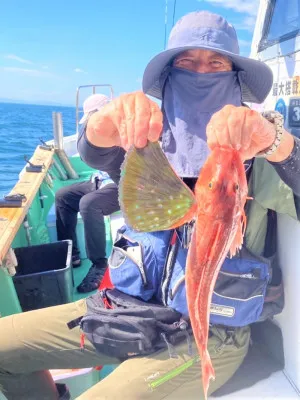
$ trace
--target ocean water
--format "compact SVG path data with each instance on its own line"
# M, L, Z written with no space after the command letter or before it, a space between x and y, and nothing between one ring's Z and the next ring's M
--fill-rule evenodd
M52 112L54 111L62 113L64 132L64 136L68 136L74 134L76 130L76 123L75 108L69 107L51 106L20 104L4 103L0 103L0 198L9 192L18 180L18 174L25 165L24 154L30 158L34 151L36 146L40 144L40 138L46 141L53 138L52 119Z

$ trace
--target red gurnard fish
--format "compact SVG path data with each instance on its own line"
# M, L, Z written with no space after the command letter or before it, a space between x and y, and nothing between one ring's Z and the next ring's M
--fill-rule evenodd
M131 148L123 164L119 192L120 205L127 224L137 231L149 232L175 228L195 218L195 226L188 252L185 280L190 321L201 360L203 391L206 400L210 379L215 379L215 374L207 348L211 299L216 280L220 269L227 255L233 256L242 245L246 221L244 210L248 190L244 166L238 151L230 148L215 147L210 154L200 172L195 188L195 194L185 185L172 168L158 143L148 143L144 149Z

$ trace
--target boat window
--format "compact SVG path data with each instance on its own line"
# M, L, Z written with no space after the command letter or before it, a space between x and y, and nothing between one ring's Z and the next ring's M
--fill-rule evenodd
M262 50L273 45L273 44L284 41L296 36L300 30L300 0L277 0L270 2L266 15L263 32L263 36L260 45L260 50Z

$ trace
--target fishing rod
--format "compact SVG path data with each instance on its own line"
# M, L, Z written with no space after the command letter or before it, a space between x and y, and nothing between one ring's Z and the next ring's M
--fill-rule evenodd
M166 49L167 37L167 32L168 14L168 0L166 0L165 3L165 21L164 38L164 49ZM177 0L174 0L173 9L172 25L172 29L175 23L176 5Z

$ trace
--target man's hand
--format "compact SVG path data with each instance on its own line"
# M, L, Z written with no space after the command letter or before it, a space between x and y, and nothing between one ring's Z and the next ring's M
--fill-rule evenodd
M253 158L260 152L266 150L275 142L276 132L274 125L261 116L258 112L249 109L245 107L236 107L232 105L228 105L213 115L207 127L207 140L208 146L212 149L217 145L231 147L240 151L244 160ZM287 158L293 149L294 144L294 140L292 135L285 131L282 140L277 150L272 155L268 156L268 160L278 162Z
M104 147L121 146L127 151L132 144L140 148L146 146L148 140L154 142L158 140L161 134L162 128L162 114L158 105L147 97L143 92L133 92L135 93L125 94L115 99L93 115L89 119L86 132L88 140L95 146Z

